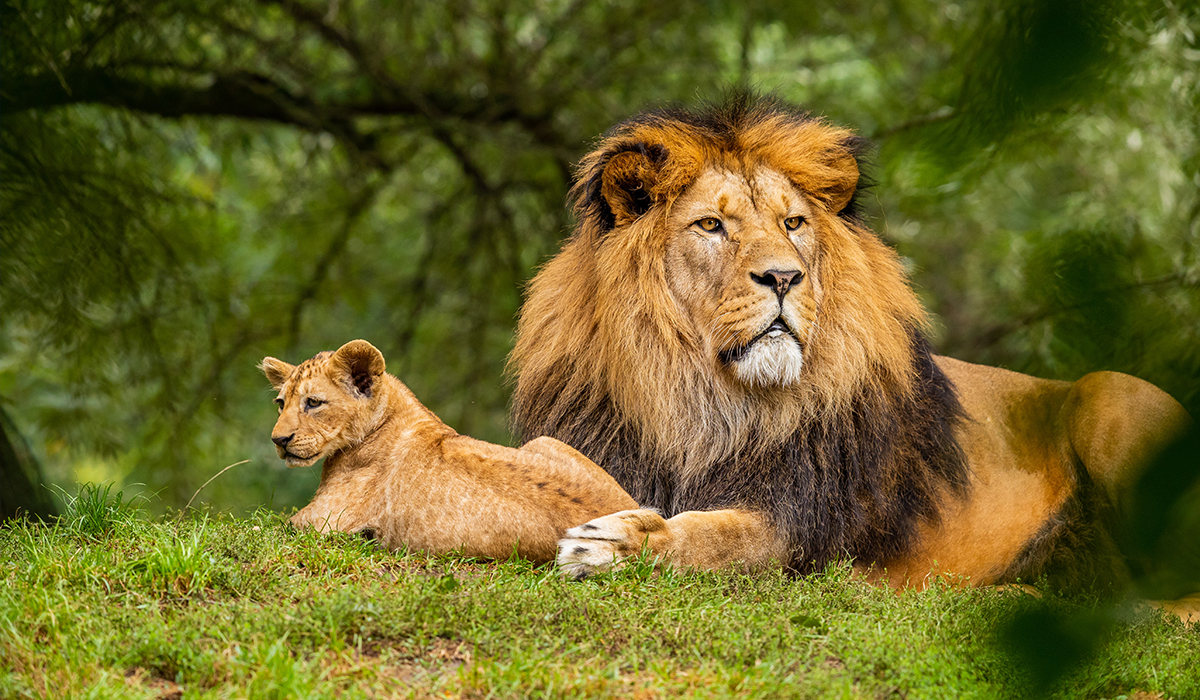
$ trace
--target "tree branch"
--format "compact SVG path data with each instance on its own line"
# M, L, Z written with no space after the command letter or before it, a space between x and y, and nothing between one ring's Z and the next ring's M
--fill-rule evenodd
M349 204L341 227L332 239L323 254L316 262L311 277L299 293L291 308L287 330L287 348L294 349L298 341L304 307L314 298L327 277L332 266L344 251L356 225L364 214L368 211L386 182L386 176L377 182L366 186Z
M873 140L883 140L894 135L936 123L949 120L959 115L953 108L945 106L933 112L915 117L909 120L896 125L878 130L869 137Z
M73 104L102 104L164 117L201 116L224 116L273 121L309 128L317 126L319 120L312 114L313 106L265 77L249 73L214 74L206 87L131 79L105 68L76 68L62 72L62 78L46 73L30 76L11 76L6 79L0 93L0 112L6 115Z
M1012 333L1031 327L1042 321L1081 309L1095 302L1089 301L1071 304L1062 307L1037 309L1014 319L997 324L977 335L968 347L973 354L990 348ZM1102 297L1113 294L1166 285L1176 284L1180 286L1191 287L1200 284L1189 279L1187 273L1180 272L1173 274L1131 283L1097 291L1095 296Z
M551 124L549 115L528 114L516 104L497 101L486 103L447 93L411 95L409 91L354 100L318 102L294 93L264 75L249 72L213 73L189 76L180 82L125 77L118 68L74 68L57 74L45 72L33 75L7 77L0 89L0 113L8 115L75 104L102 104L162 117L209 116L271 121L314 131L327 131L344 136L363 150L372 150L371 138L353 128L352 118L374 116L416 116L431 121L449 116L471 122L490 123L516 122L551 146L562 146L562 140Z

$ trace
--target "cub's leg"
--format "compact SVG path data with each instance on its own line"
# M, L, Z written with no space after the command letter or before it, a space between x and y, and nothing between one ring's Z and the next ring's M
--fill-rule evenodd
M666 520L655 510L639 509L624 511L601 517L569 530L559 542L558 562L564 574L578 578L619 566L621 559L637 554L643 549L680 568L717 569L738 562L752 569L762 569L785 560L787 549L779 532L760 514L744 510L688 511Z
M590 470L597 468L593 461L575 449L557 439L547 436L540 436L519 447L519 451L537 454L556 462L572 463Z
M580 452L553 437L543 436L524 444L518 451L526 455L532 455L540 462L539 473L543 479L548 479L572 492L575 497L568 501L560 488L548 489L540 494L554 500L553 494L558 494L559 499L547 504L547 508L579 512L579 516L571 519L564 527L575 525L600 513L608 513L635 508L639 505L625 491L612 476Z

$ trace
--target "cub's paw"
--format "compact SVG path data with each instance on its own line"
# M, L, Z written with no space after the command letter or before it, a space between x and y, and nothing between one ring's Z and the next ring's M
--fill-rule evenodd
M667 523L657 511L649 509L623 511L595 519L566 531L564 538L559 540L557 562L563 575L579 580L591 574L621 567L623 559L639 553L644 545L654 552L661 553L661 546L667 535Z

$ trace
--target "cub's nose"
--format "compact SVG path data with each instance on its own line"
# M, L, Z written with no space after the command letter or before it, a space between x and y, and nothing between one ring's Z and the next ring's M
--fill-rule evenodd
M285 447L290 443L294 436L294 433L286 436L272 436L272 441L278 446L282 448Z
M751 272L751 277L757 283L772 288L781 301L791 287L804 276L801 270L779 270L769 269L760 274Z

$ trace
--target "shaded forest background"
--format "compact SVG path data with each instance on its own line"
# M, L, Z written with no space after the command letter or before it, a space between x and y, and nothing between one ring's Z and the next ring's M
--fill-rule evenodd
M198 499L239 512L265 504L280 508L302 504L315 486L318 470L286 470L271 449L272 393L254 365L266 354L295 362L359 336L373 342L424 403L462 433L509 443L505 366L524 284L558 247L571 222L564 200L575 160L612 123L646 108L715 98L734 84L776 92L874 140L873 187L865 202L875 229L904 256L920 293L937 318L939 352L1055 379L1111 368L1151 380L1200 415L1200 12L1195 3L1056 0L794 3L760 1L685 3L560 0L409 2L355 0L47 2L0 1L0 305L0 401L10 442L39 461L50 484L111 481L156 491L158 507L180 507L222 466L249 459L205 488Z

